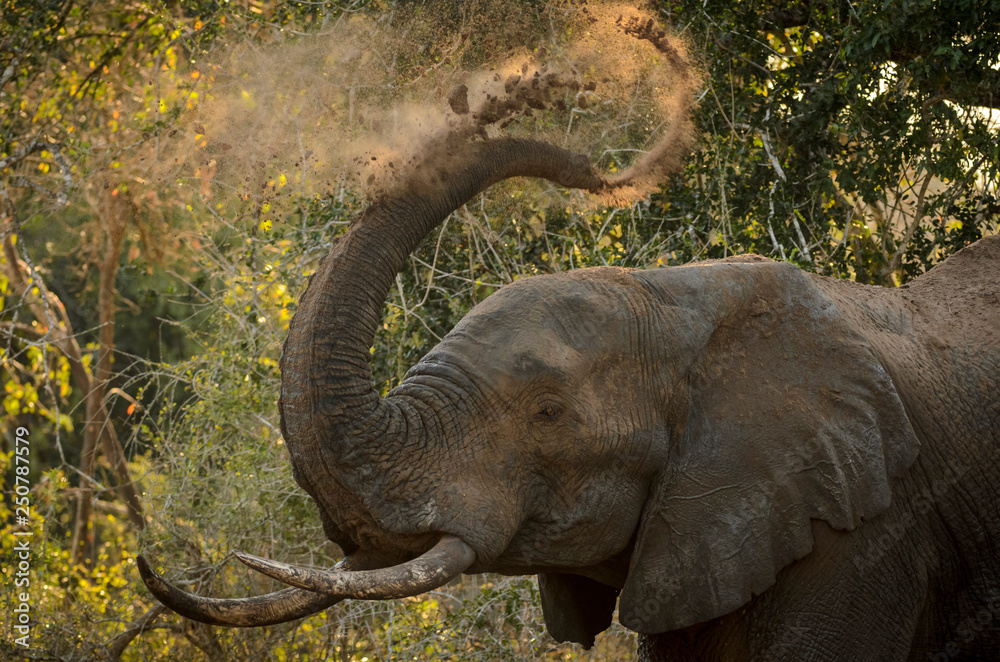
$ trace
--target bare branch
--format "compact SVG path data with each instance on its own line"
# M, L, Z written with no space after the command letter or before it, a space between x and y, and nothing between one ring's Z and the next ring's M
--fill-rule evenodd
M63 187L56 195L57 204L63 205L67 204L69 191L73 187L72 171L65 157L59 144L52 144L49 147L53 154L54 159L59 166L63 181Z
M49 147L47 143L42 142L36 138L9 156L0 160L0 170L15 166L28 156L36 152L38 152Z
M0 329L5 329L8 336L14 336L31 340L36 342L44 339L44 334L38 329L27 324L7 321L0 321Z
M924 215L925 201L925 195L929 185L933 177L933 171L927 170L917 197L916 205L914 209L913 217L893 255L882 271L883 277L887 278L897 269L913 235L918 227Z
M20 63L21 57L15 57L4 71L2 75L0 75L0 90L12 79L17 68Z

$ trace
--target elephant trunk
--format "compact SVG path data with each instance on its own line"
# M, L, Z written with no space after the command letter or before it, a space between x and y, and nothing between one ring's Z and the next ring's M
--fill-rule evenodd
M329 472L368 465L373 451L384 457L400 444L421 445L411 437L414 427L394 404L380 398L372 383L370 351L386 297L396 276L420 241L453 211L492 184L515 175L544 178L567 187L598 191L609 187L584 157L542 142L514 139L500 139L477 142L442 141L392 192L368 207L336 243L313 275L290 326L281 361L282 383L279 404L283 432L299 482L322 505L319 487L329 481ZM355 483L338 476L341 485Z

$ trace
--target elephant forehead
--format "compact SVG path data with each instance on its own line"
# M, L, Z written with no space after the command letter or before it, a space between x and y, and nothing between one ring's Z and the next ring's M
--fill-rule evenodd
M610 351L620 355L622 338L632 335L624 328L635 323L615 292L592 280L558 274L518 281L487 298L469 313L421 363L456 364L466 373L493 380L509 377L519 381L540 377L547 377L561 381L583 378L593 364Z
M451 362L457 360L462 364L475 366L475 372L491 379L506 376L522 379L544 376L560 379L568 379L588 362L586 354L566 341L556 329L528 321L518 324L505 325L497 324L484 328L468 327L454 330L427 358L432 361Z
M630 277L626 276L628 287L623 286L621 269L587 269L574 272L537 276L517 281L503 288L480 303L455 327L454 331L489 343L510 346L513 339L530 345L546 334L546 342L562 342L581 349L607 335L607 328L630 323L635 318L629 302L637 288Z
M564 380L571 378L587 360L585 355L571 345L567 343L553 329L543 328L541 329L522 329L510 339L509 349L498 366L504 373L520 378L529 378L535 376L547 376Z

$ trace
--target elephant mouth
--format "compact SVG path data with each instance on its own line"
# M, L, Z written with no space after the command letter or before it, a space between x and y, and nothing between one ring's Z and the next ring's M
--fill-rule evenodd
M292 587L262 596L231 599L208 598L189 593L171 584L153 570L143 556L138 556L137 563L140 574L149 591L164 604L184 617L208 624L235 627L253 627L277 624L297 619L323 610L345 599L383 600L414 596L443 586L467 569L477 560L472 548L455 535L444 535L430 550L411 560L384 568L364 569L365 562L358 553L350 555L332 568L320 569L295 566L234 551L238 560L261 573L288 584Z

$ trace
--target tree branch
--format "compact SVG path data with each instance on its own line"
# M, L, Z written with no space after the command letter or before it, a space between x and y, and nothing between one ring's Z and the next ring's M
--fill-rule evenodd
M902 239L891 258L883 269L881 274L883 279L887 279L898 267L900 262L913 235L918 227L924 215L925 201L925 195L929 185L934 176L932 170L927 170L917 197L913 218L905 231Z
M129 516L127 507L120 504L93 498L93 511L114 515L125 520ZM82 491L81 488L66 488L60 492L68 498L79 499Z
M44 334L34 327L27 324L7 321L0 321L0 329L6 329L9 336L15 336L35 342L40 341L44 339Z
M20 53L16 54L7 67L0 76L0 91L9 82L13 79L15 73L23 57Z
M16 166L25 158L33 153L46 149L49 146L36 138L9 156L0 160L0 170Z

